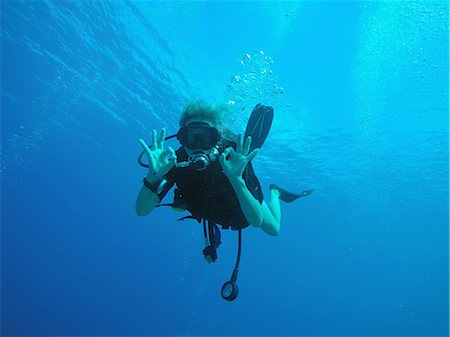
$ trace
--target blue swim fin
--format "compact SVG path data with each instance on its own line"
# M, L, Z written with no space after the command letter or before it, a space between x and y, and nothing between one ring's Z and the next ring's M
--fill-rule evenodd
M312 190L306 190L299 193L291 192L275 184L271 184L269 187L270 190L274 189L278 191L280 195L280 199L286 203L290 203L298 199L299 198L304 197L309 195L314 191Z

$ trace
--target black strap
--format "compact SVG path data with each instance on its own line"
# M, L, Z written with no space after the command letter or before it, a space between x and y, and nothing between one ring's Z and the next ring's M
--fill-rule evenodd
M172 206L175 204L173 203L167 203L163 204L159 204L155 206L157 207L166 206Z
M158 188L159 189L164 179L165 178L161 178L152 183L147 180L146 177L147 176L144 176L143 181L144 186L152 192L157 195L159 194Z
M213 232L215 223L212 221L208 220L209 243L208 244L208 239L206 233L206 221L207 220L203 219L204 232L205 240L205 247L203 250L204 257L206 258L209 263L214 262L217 260L217 251L215 247L214 246L214 234Z
M187 215L189 216L185 216L178 219L178 221L182 221L186 219L194 219L198 221L198 219L197 219L193 216L191 215Z
M206 221L207 220L203 219L203 226L204 234L205 242L205 246L209 245L208 244L208 240L206 228Z
M213 233L214 222L212 222L208 220L208 226L209 242L210 246L215 250L214 231Z

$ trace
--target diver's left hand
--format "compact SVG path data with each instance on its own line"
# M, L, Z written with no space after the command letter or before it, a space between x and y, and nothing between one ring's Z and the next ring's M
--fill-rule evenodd
M251 136L248 136L243 146L242 141L242 136L240 133L237 145L236 150L231 147L226 148L221 155L219 159L221 165L225 174L231 182L241 178L245 168L250 161L255 157L259 150L259 148L254 149L251 153L249 153L251 142Z

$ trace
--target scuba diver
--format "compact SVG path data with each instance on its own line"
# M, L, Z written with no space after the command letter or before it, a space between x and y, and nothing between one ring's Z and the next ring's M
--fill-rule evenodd
M211 104L201 100L188 102L182 113L179 121L180 129L176 135L166 137L166 129L162 130L158 139L156 130L152 130L152 143L150 147L141 138L139 141L143 149L139 157L140 165L148 168L148 172L143 179L143 185L136 199L136 212L138 216L146 216L157 206L170 206L177 211L188 210L191 214L178 220L189 218L202 222L205 240L204 257L209 264L217 260L217 249L221 242L219 225L224 229L238 230L238 253L235 267L231 279L222 286L221 296L226 300L232 301L238 296L238 288L236 283L241 252L242 230L251 225L274 237L279 234L281 217L280 200L289 203L297 199L311 194L312 190L296 193L290 192L274 184L270 185L270 200L267 204L263 199L260 183L254 172L251 162L263 144L269 132L273 118L273 108L259 104L255 106L248 122L244 137L235 135L221 127L223 116L229 112L227 104ZM161 204L162 199L175 184L173 204ZM165 148L165 140L176 137L181 145L176 151L171 147ZM149 160L147 165L141 160L145 154Z

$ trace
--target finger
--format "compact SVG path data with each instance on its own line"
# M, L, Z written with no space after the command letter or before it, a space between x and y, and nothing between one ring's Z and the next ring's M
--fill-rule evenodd
M249 135L245 141L243 154L246 155L247 155L250 150L251 143L252 137L250 136Z
M163 149L164 147L164 143L166 135L166 130L164 127L161 132L157 147L160 149Z
M141 145L146 153L150 153L150 150L147 145L143 139L139 139L139 141Z
M163 156L161 158L163 162L163 171L166 172L167 172L176 164L177 160L176 152L173 150L174 149L170 147L164 151L161 156Z
M219 158L219 161L222 167L223 168L224 168L226 155L224 154L226 153L222 153Z
M226 148L223 152L222 155L224 158L225 160L226 158L231 152L232 151L233 151L235 150L231 147Z
M237 145L236 152L241 153L242 153L242 134L239 134L238 139Z
M259 151L259 148L257 148L251 152L247 157L247 162L250 162L256 155Z
M164 152L163 150L162 157L165 161L165 162L169 162L176 158L176 154L172 147L168 147Z
M151 150L156 150L157 146L157 139L156 141L157 132L154 128L152 131L152 141Z

